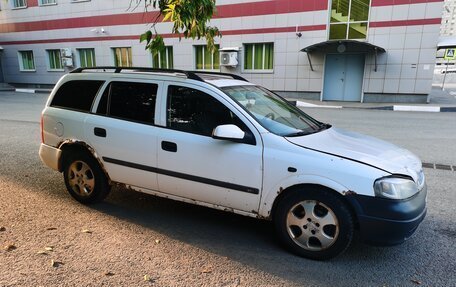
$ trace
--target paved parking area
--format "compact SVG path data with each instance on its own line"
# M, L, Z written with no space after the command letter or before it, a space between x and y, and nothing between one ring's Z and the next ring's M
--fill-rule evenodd
M456 239L456 214L454 206L456 199L456 171L425 169L428 182L428 215L413 238L399 246L384 248L367 246L356 240L348 251L330 262L317 262L299 258L284 251L273 236L272 226L267 222L115 188L104 203L92 206L83 206L72 199L66 192L61 175L43 166L38 158L39 134L39 115L46 99L45 95L0 92L0 226L5 228L0 233L0 286L456 286L456 250L454 246ZM452 113L409 113L382 111L306 109L309 113L326 122L388 140L412 150L426 162L456 165L456 119ZM10 251L4 250L10 244Z

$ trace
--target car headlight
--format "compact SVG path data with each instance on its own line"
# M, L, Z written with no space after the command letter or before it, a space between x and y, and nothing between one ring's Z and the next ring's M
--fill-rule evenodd
M376 196L392 199L405 199L411 197L419 191L417 184L413 180L405 178L395 177L385 177L379 179L375 181L374 185L374 189Z
M425 179L424 172L421 170L418 174L417 184L418 188L418 191L421 191L425 185Z

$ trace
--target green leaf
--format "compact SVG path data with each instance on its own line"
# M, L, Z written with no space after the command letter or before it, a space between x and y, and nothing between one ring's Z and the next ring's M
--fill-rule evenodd
M146 41L146 43L147 45L150 41L152 37L152 33L150 30L140 35L140 42Z
M208 48L213 52L215 47L214 40L215 37L221 37L221 34L217 27L213 27L207 26L210 20L216 12L216 0L137 0L144 1L146 6L151 6L159 9L160 15L163 16L162 22L173 21L172 33L177 34L180 41L182 36L185 38L199 39L205 37L207 41ZM155 55L160 51L164 51L165 47L163 39L157 32L155 28L156 22L152 24L152 30L147 31L140 36L140 42L146 41L146 48Z

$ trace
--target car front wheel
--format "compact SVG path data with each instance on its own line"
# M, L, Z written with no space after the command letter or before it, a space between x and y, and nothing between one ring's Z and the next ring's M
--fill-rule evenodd
M277 233L280 239L289 250L298 255L315 260L324 260L332 258L344 252L349 246L353 238L354 228L353 217L350 211L344 202L335 194L331 191L324 188L312 186L301 190L297 189L289 192L278 203L274 218L274 222Z

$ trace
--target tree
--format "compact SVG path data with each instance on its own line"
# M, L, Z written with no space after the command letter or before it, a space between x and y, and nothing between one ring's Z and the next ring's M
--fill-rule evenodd
M156 25L159 21L164 22L169 21L173 22L172 33L179 35L179 39L183 38L199 39L205 36L209 50L213 51L215 46L214 43L214 38L222 35L217 27L212 27L207 25L214 14L216 9L215 0L136 0L136 8L143 3L146 13L150 7L155 9L159 8L159 13L152 24L151 28L140 36L140 42L146 42L145 48L155 55L159 52L165 49L163 38L156 30ZM129 0L131 5L134 0Z

